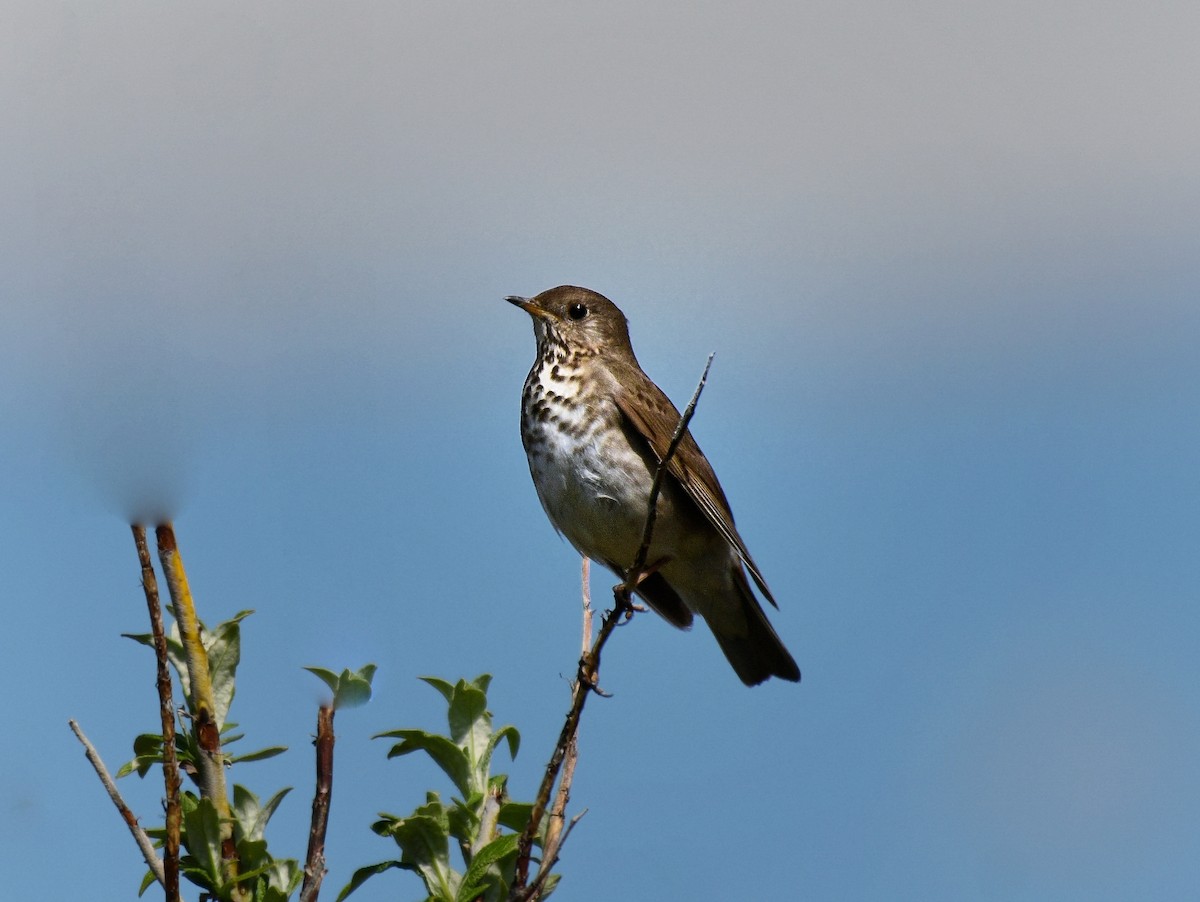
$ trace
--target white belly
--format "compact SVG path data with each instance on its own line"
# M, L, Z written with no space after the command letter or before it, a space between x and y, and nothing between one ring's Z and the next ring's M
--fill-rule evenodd
M531 472L539 498L550 520L580 553L599 561L631 566L640 544L652 474L646 461L631 447L623 432L600 428L602 422L614 422L619 415L614 407L597 411L580 406L574 416L561 418L559 423L535 422L528 449Z

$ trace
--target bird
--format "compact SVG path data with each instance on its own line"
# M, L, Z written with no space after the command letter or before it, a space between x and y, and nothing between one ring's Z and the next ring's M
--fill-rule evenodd
M632 349L626 317L612 301L593 290L564 284L531 297L510 296L505 299L531 316L536 340L536 356L522 389L520 432L535 490L552 525L582 556L595 560L625 580L642 544L652 482L680 421L680 413L666 395L642 370ZM697 615L707 624L732 668L747 687L759 684L773 676L798 683L800 670L769 621L747 578L747 572L767 601L779 607L735 526L730 506L711 465L689 432L684 434L662 477L652 541L636 595L672 625L688 630Z

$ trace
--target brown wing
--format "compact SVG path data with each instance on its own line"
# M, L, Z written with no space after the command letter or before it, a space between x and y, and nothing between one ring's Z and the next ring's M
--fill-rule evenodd
M668 466L668 473L673 476L718 531L735 550L760 590L773 606L777 605L763 578L735 527L730 507L713 470L689 431L682 439ZM636 430L646 441L657 460L661 461L665 455L681 416L668 397L635 365L621 372L615 399L620 410Z

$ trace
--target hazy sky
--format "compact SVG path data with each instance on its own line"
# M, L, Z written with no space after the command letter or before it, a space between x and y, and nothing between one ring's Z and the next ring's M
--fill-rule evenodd
M252 745L290 744L288 756L233 772L260 795L296 785L267 835L276 854L304 854L317 683L300 667L380 665L372 705L341 715L327 894L393 849L367 829L376 811L409 812L439 776L367 737L395 726L441 726L438 697L415 677L493 675L492 711L524 732L511 790L530 797L560 724L577 650L577 557L544 521L516 432L520 386L534 353L529 319L500 299L570 282L598 289L625 309L641 364L678 402L686 400L710 350L718 354L692 429L720 474L742 532L783 606L773 620L804 671L803 684L742 688L704 629L683 635L647 615L616 635L584 727L575 805L590 809L564 850L561 899L1179 899L1200 883L1200 608L1200 418L1200 118L1195 116L1200 10L1194 3L462 3L0 3L0 594L10 615L1 672L13 698L0 786L0 853L14 898L131 898L144 867L65 725L77 717L115 769L157 720L150 655L118 634L146 629L128 518L174 516L202 615L212 623L246 607L243 677L233 711ZM419 898L417 878L389 872L355 898ZM157 817L157 782L121 784L144 821Z

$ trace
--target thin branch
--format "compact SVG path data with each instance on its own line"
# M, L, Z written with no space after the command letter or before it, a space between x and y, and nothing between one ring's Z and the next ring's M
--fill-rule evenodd
M558 852L564 844L576 825L587 813L588 809L585 809L571 819L562 835L561 840L552 852L544 852L542 865L528 890L527 899L534 900L539 899L542 890L551 873L552 869L558 862Z
M578 732L570 737L564 758L555 801L550 811L538 874L530 888L530 898L536 898L539 886L544 882L557 859L559 851L566 838L563 829L574 775L578 760ZM592 642L593 618L590 595L590 558L582 555L581 575L582 613L581 656L587 655Z
M666 451L655 470L648 499L648 511L641 544L633 566L627 571L625 579L614 588L614 608L604 615L601 627L593 646L581 655L576 681L572 685L572 702L553 753L547 766L527 824L519 839L514 879L509 902L531 902L541 890L527 885L533 843L546 810L554 784L577 735L582 712L588 696L593 692L603 694L598 685L601 652L615 628L623 619L633 615L632 595L644 575L657 513L657 503L663 479L688 427L705 384L714 355L710 354L692 397L681 417ZM537 877L544 883L545 863L550 857L543 854L543 870Z
M326 873L324 847L332 792L334 737L333 727L334 711L333 705L322 705L318 712L316 747L316 788L313 801L309 840L304 869L304 879L299 898L300 902L316 902L323 879Z
M137 818L127 806L116 787L101 758L76 721L68 720L69 726L84 747L87 759L92 765L114 804L138 845L148 866L160 885L165 885L165 876L162 862L158 858L149 837L139 824Z
M592 648L580 658L577 678L572 685L572 702L554 750L545 770L531 813L530 819L519 839L516 870L510 899L519 902L533 898L526 889L533 843L548 805L551 792L573 738L577 734L581 715L587 699L595 687L601 651L620 619L629 608L627 601L603 616L601 629Z
M152 565L144 526L133 524L132 529L140 563L142 583L148 607L157 664L156 682L159 696L162 733L163 768L166 804L164 852L163 856L164 884L166 902L180 902L179 867L180 834L182 821L180 795L181 780L175 748L175 718L166 642L156 577Z
M201 753L197 762L202 796L211 799L220 822L221 852L225 879L231 884L233 902L248 902L249 895L238 883L238 858L233 836L232 817L226 785L225 772L215 700L207 654L201 638L199 621L172 525L164 522L156 527L156 537L160 561L172 601L172 608L179 630L189 676L192 729Z
M586 556L581 556L581 588L583 615L581 645L581 655L586 653L591 643L592 635L593 611L591 604L590 579L590 559Z
M648 510L640 548L621 588L626 597L626 601L643 577L643 571L646 565L657 516L657 503L664 477L693 416L700 396L706 383L711 364L716 352L709 354L701 376L690 401L680 418L667 449L655 472L649 495Z

